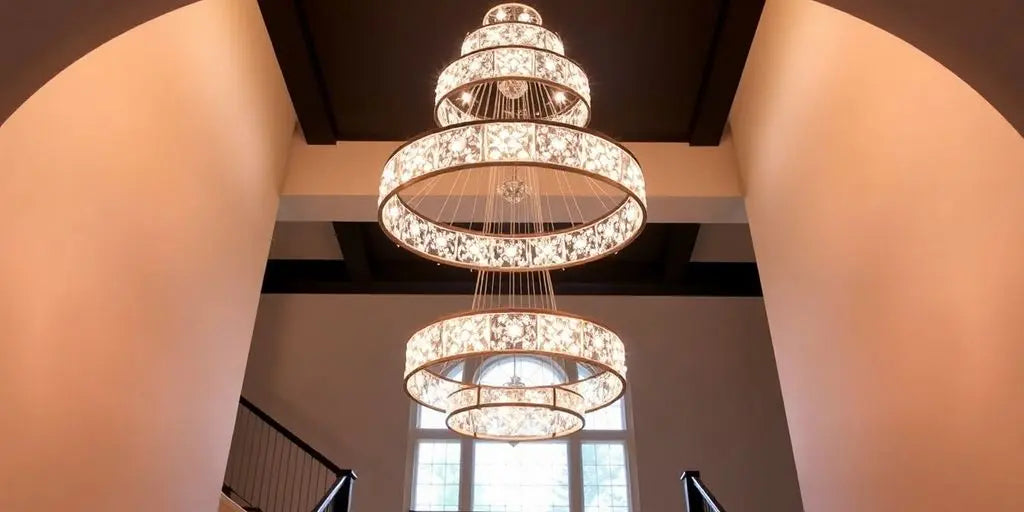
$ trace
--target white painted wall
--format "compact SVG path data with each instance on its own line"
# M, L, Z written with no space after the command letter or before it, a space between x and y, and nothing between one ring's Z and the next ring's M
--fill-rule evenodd
M32 96L0 128L0 432L0 510L203 512L216 510L277 202L278 189L294 124L291 106L255 1L245 0L206 0L148 22L108 42L67 68Z
M836 512L875 510L944 512L965 509L1003 511L1024 509L1024 141L1006 120L967 85L932 59L895 37L843 13L809 0L768 0L730 120L746 188L746 201L806 510Z
M759 299L715 299L635 297L561 297L558 302L563 309L597 318L614 328L626 341L634 415L640 501L637 511L657 512L683 509L679 477L683 469L699 469L730 511L791 512L802 510L763 306ZM405 340L415 330L438 317L467 308L471 299L463 296L264 295L261 301L244 390L246 396L342 467L353 467L360 475L354 490L354 510L402 511L410 407L401 383Z

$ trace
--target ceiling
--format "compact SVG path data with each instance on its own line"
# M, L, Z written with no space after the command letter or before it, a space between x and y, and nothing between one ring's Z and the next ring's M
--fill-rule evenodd
M1024 95L1018 94L1024 81L1024 66L1018 65L1024 46L1024 32L1020 31L1021 13L1018 0L979 0L972 2L957 0L818 0L877 26L912 44L942 63L978 91L1010 121L1018 131L1024 133ZM0 2L0 76L4 77L4 87L0 87L0 124L4 121L36 90L70 64L101 44L131 28L196 0L36 0L32 2ZM274 15L276 4L285 9L298 0L258 0L264 13ZM762 4L763 0L749 0L730 4ZM477 5L464 0L462 4ZM733 5L732 10L745 5ZM281 20L288 23L288 15Z
M279 222L276 227L263 285L262 293L391 294L473 294L476 274L466 269L438 265L394 245L375 222ZM555 291L560 295L624 295L760 297L761 289L748 228L746 224L649 224L634 242L616 254L585 265L551 273Z
M593 92L594 115L591 127L620 140L688 142L695 145L718 145L763 5L763 0L730 1L726 0L532 0L529 4L541 11L545 26L559 33L565 42L567 56L579 62L590 78ZM260 0L261 8L307 143L332 144L338 140L403 140L432 127L432 97L436 78L445 65L457 58L463 35L480 26L483 15L497 0L472 0L421 2L397 0L354 1L320 0L291 1Z

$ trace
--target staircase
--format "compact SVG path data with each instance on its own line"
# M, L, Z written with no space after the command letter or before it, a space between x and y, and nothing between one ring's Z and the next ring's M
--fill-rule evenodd
M680 478L683 485L685 502L687 512L725 512L725 510L701 480L699 471L685 471Z
M239 508L232 510L222 499L221 512L292 512L349 512L352 488L356 476L353 471L340 468L242 396L239 404L223 489L224 496Z

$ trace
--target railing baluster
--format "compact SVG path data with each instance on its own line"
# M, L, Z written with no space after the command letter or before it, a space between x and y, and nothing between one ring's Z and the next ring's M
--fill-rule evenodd
M310 482L312 474L311 467L312 469L312 457L307 457L307 461L303 468L303 484L302 488L303 494L303 509L311 508L309 493L310 495Z
M276 479L275 489L276 501L278 505L278 510L287 510L280 505L284 498L282 488L286 490L285 483L285 476L287 473L287 457L291 452L290 445L286 443L282 443L283 447Z
M347 505L354 473L341 469L266 414L242 398L236 414L235 430L225 471L225 488L239 504L266 512L349 512Z
M298 492L296 492L298 479L298 475L297 468L299 467L299 463L301 459L301 453L297 453L294 461L294 465L290 466L291 482L289 486L290 500L292 506L290 510L299 510L298 505Z
M271 451L271 462L269 466L269 481L266 485L268 490L267 509L265 512L275 512L275 504L277 499L276 486L275 484L278 472L279 465L278 460L279 438L280 436L274 433Z
M244 487L239 488L244 489L245 495L251 499L255 490L255 477L257 469L257 456L258 452L257 447L258 436L257 435L259 426L254 415L249 412L249 427L246 434L249 440L249 449L247 450L248 458L248 464L251 468L251 471L247 472L246 479L243 483Z

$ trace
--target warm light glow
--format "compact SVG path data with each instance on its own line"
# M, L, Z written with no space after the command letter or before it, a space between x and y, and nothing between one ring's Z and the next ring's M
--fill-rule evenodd
M626 370L624 344L612 331L586 320L554 312L525 309L468 313L436 322L414 334L406 346L406 390L418 403L448 413L448 426L458 432L480 438L525 440L559 437L583 428L583 414L607 406L619 398L624 391ZM526 382L517 385L497 386L490 383L451 380L443 369L500 354L505 356L538 357L557 365L584 365L592 371L577 373L576 377L555 384Z
M494 47L475 51L455 61L445 68L439 76L435 90L435 117L442 126L470 120L479 120L493 117L468 111L452 104L452 96L463 90L483 84L502 84L513 80L535 84L540 89L524 101L536 107L544 108L545 97L558 92L572 96L572 102L565 101L557 108L547 108L539 117L532 112L525 118L551 120L582 126L589 122L591 93L589 80L581 67L570 59L547 50L519 47ZM520 110L528 105L513 105L514 110ZM462 118L448 120L454 114L461 114ZM449 112L449 105L453 105L455 112Z
M550 271L596 260L620 250L637 236L646 222L646 186L640 163L617 142L584 128L590 120L590 83L582 68L565 56L561 38L541 26L541 14L524 4L507 3L488 10L482 26L465 37L461 57L442 70L435 89L435 120L441 128L403 144L386 162L380 184L377 215L384 232L400 246L432 261L479 271L471 311L438 321L414 334L407 344L405 380L408 395L423 405L446 413L446 424L452 431L479 438L518 441L563 437L584 428L585 413L613 404L624 392L626 367L623 343L613 332L588 320L557 312ZM478 369L498 360L512 371L499 381L481 379ZM547 365L558 382L537 382L525 363ZM550 203L561 202L565 210L557 214ZM463 204L472 210L460 217Z
M504 46L526 46L548 51L564 56L564 46L561 37L539 25L519 23L503 23L494 25L486 25L470 33L464 40L461 51L461 55L465 55L481 49Z
M489 10L484 17L483 24L486 25L497 23L503 23L511 21L516 21L541 25L542 19L539 13L533 8L523 4L517 3L506 3L494 7Z
M568 126L526 122L479 122L429 134L403 146L388 160L381 179L379 202L381 224L388 235L401 245L428 258L451 265L472 268L520 271L564 268L600 258L617 251L638 235L646 219L646 189L640 165L629 152L617 144L600 136ZM501 235L472 232L435 222L417 214L398 195L411 183L446 174L457 168L479 168L483 170L510 162L522 167L565 169L609 183L627 195L627 199L605 216L594 221L563 230L509 238ZM521 139L531 141L526 146L518 144Z

